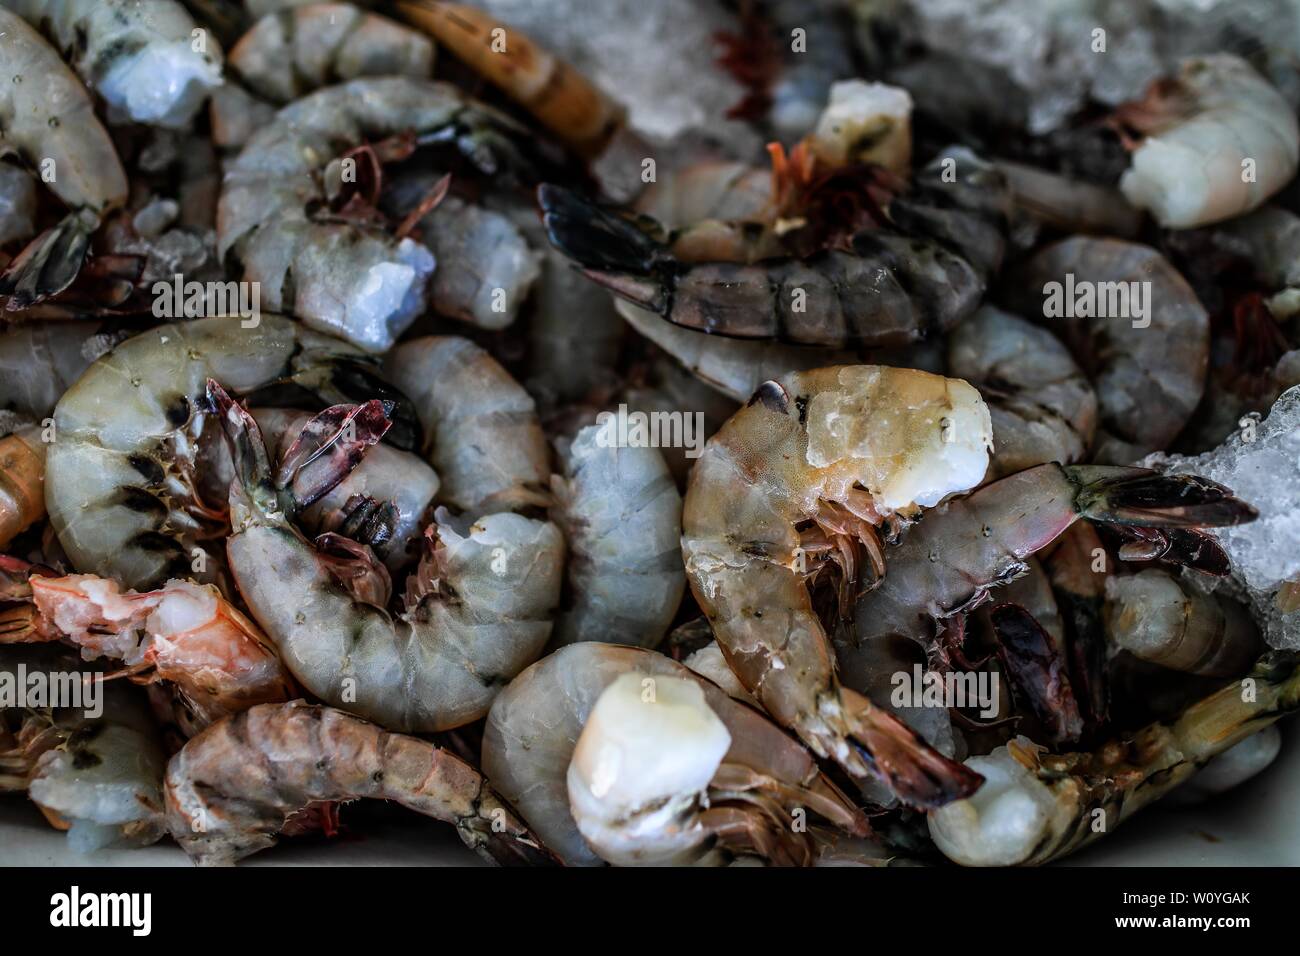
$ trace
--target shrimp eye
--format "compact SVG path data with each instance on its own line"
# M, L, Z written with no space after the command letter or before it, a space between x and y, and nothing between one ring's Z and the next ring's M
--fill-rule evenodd
M783 414L788 414L789 396L785 388L778 382L769 380L758 387L749 401L747 406L752 406L759 403L770 410Z

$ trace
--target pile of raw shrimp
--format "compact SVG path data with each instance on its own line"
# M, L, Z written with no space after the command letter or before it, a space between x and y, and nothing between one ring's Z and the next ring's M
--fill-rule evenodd
M215 0L0 0L0 296L0 790L32 804L81 851L173 840L198 864L229 864L283 841L315 841L366 828L365 797L441 821L486 860L514 864L1043 864L1105 837L1150 802L1204 799L1259 773L1280 750L1276 720L1300 706L1300 657L1268 637L1265 619L1297 613L1297 581L1264 595L1236 588L1235 549L1270 513L1186 458L1251 437L1300 402L1300 233L1296 110L1257 65L1225 49L1200 50L1118 106L1086 100L1048 136L999 111L999 97L972 82L961 110L891 72L870 65L891 34L854 21L857 3L701 3L695 16L730 22L701 66L741 95L716 122L673 135L637 124L646 103L575 66L562 5L524 27L487 8L421 0L353 4Z

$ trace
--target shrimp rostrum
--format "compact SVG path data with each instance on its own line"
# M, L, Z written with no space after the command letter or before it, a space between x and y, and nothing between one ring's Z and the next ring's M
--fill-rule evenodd
M330 562L292 523L300 504L272 470L256 421L215 382L209 382L209 392L220 413L236 469L230 492L232 536L226 541L229 563L239 591L298 681L318 698L400 731L429 732L457 727L482 717L500 688L539 655L551 633L551 615L558 601L565 546L556 526L507 511L461 522L440 508L427 535L425 554L405 589L405 612L396 616L342 586Z
M475 769L454 755L420 739L388 731L340 711L298 702L262 705L218 723L188 743L169 764L165 784L167 828L197 865L228 865L274 844L288 817L315 802L383 798L435 819L453 824L461 841L492 863L549 865L554 860Z
M903 723L839 682L830 640L811 599L809 577L837 565L851 595L853 583L884 572L882 549L874 529L887 519L897 523L980 481L987 466L991 432L989 412L976 391L965 382L914 370L872 366L842 366L792 373L767 384L709 440L692 473L684 503L682 544L689 583L713 628L725 656L742 683L778 722L793 730L817 755L835 758L853 777L877 776L906 803L931 808L971 792L979 781L934 751Z

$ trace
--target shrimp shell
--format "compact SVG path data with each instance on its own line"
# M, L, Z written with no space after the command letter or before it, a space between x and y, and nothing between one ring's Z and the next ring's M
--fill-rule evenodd
M1143 283L1147 314L1141 321L1136 315L1046 318L1043 324L1060 323L1060 335L1092 381L1099 405L1100 418L1093 460L1104 463L1128 464L1153 451L1167 448L1189 420L1203 396L1209 360L1209 317L1191 287L1166 259L1150 247L1120 240L1072 237L1038 251L1006 284L1012 308L1026 316L1044 315L1047 284L1089 283L1099 301L1108 287L1129 288L1128 283Z
M462 841L489 862L547 864L553 859L476 770L447 751L413 737L393 733L334 709L297 702L261 705L215 724L185 745L168 766L165 785L167 828L197 865L227 865L274 845L289 816L316 801L343 801L364 798L392 800L416 812L453 825Z
M432 76L435 54L433 43L421 33L383 17L346 3L311 3L268 14L257 21L229 52L228 64L253 94L277 104L288 103L329 84L361 77L398 75L427 78Z
M402 343L386 355L384 375L413 401L428 438L426 455L441 479L440 499L460 510L480 515L491 508L510 508L549 503L549 453L533 399L488 352L466 339L454 337L422 337Z
M222 54L215 38L198 29L183 5L175 0L6 0L6 7L47 33L88 85L104 98L113 113L120 113L128 121L178 129L186 128L212 88L221 85ZM201 33L203 46L196 50L195 32Z
M434 37L451 52L530 111L540 123L581 154L590 157L598 155L623 123L625 112L570 65L546 51L521 32L503 24L476 8L433 0L398 0L395 5L399 15ZM497 50L498 37L504 42L504 49Z
M564 533L569 547L568 582L571 604L558 615L553 640L559 645L591 640L653 648L662 638L677 609L686 582L680 554L681 497L658 449L650 447L619 447L610 427L594 425L582 429L561 455L565 475L552 477L556 503L549 515Z

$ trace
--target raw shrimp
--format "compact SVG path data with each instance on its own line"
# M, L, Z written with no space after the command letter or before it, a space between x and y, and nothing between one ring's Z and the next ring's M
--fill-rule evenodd
M891 516L906 517L978 482L987 466L991 427L987 408L969 384L913 370L848 365L791 374L767 384L710 439L692 473L684 505L682 546L691 587L740 681L779 723L794 730L819 756L834 757L854 778L876 774L907 803L930 808L972 791L978 782L930 749L901 722L837 681L831 644L813 608L805 573L829 559L842 563L847 581L858 579L857 554L864 553L879 574L884 569L874 526Z
M214 143L229 150L243 146L252 133L273 117L276 108L332 83L368 76L400 75L428 79L432 74L435 48L422 34L386 18L343 3L309 3L269 13L257 21L228 53L228 81L213 93L211 111Z
M498 213L450 196L421 221L422 236L440 262L430 290L430 305L440 313L492 331L512 325L540 271L539 256L510 222Z
M1146 569L1134 575L1112 575L1106 582L1105 624L1107 636L1115 645L1147 661L1182 672L1209 677L1232 677L1244 672L1265 648L1248 611L1237 603L1213 594L1200 593L1164 570Z
M90 88L103 97L110 109L110 120L118 113L124 121L174 128L186 128L212 89L221 84L222 54L215 38L198 28L179 0L4 0L4 6L45 32Z
M1189 284L1166 259L1150 247L1118 240L1075 237L1054 244L1034 255L1006 286L1014 310L1025 316L1045 315L1044 322L1058 332L1093 383L1101 411L1093 461L1127 465L1153 450L1165 449L1187 423L1203 395L1209 356L1209 319Z
M127 588L150 589L171 577L204 576L203 544L226 533L223 511L205 506L196 489L199 445L207 418L206 379L218 375L233 389L251 390L288 381L315 393L325 404L356 398L390 398L394 393L374 376L359 350L279 317L263 314L255 328L243 328L239 318L209 318L156 327L124 342L94 363L60 399L54 413L56 435L47 452L46 502L52 526L75 569L114 579ZM403 430L407 442L419 442L412 421Z
M1096 426L1097 398L1088 380L1062 343L1048 331L992 306L984 306L949 335L947 346L948 373L976 385L989 406L993 427L994 449L988 476L990 480L1050 461L1068 464L1084 459Z
M1119 181L1121 190L1133 205L1149 210L1162 227L1176 229L1190 228L1238 216L1259 207L1295 176L1300 155L1300 132L1295 113L1282 96L1245 61L1229 53L1186 59L1175 77L1154 83L1145 100L1119 107L1117 119L1145 136L1132 157L1132 165Z
M16 734L17 748L0 756L0 781L11 779L18 789L24 789L54 826L67 831L71 848L84 853L108 845L137 846L156 842L164 833L162 781L166 760L157 731L141 693L129 685L103 682L101 677L88 671L79 673L74 661L47 649L0 647L0 670L9 681L17 680L21 666L29 686L37 672L45 676L46 687L66 686L69 677L98 683L95 699L88 690L81 698L82 706L34 707L25 710Z
M846 251L831 247L804 258L768 258L752 263L728 261L682 262L676 257L658 225L643 219L633 220L600 207L570 190L546 184L538 192L551 242L583 268L585 274L627 300L686 328L744 339L771 339L800 345L885 347L904 345L952 327L977 307L989 275L1000 265L1006 220L1005 187L995 169L977 161L958 162L960 180L950 183L935 170L927 170L912 193L889 204L889 212L898 228L858 230Z
M400 731L425 732L454 728L483 717L498 690L538 656L551 633L551 614L558 603L564 552L563 538L554 525L507 512L460 522L440 508L429 531L425 554L406 588L404 613L394 618L385 609L359 600L339 586L328 562L290 522L298 507L276 486L256 422L215 383L209 383L210 396L219 409L237 471L230 492L232 534L227 543L229 564L241 595L297 680L316 697Z
M11 296L11 306L24 307L66 288L75 278L89 246L90 237L105 216L126 201L128 190L127 178L109 135L95 116L91 99L78 79L43 38L12 12L0 7L0 30L5 40L0 46L0 73L7 77L0 100L0 145L18 154L27 166L41 171L52 192L70 210L62 222L33 241L0 278L0 294Z
M424 309L426 286L436 264L432 253L422 244L352 221L316 217L312 210L326 204L329 183L346 172L335 162L342 152L362 145L368 139L407 135L451 142L470 155L478 167L497 172L505 161L500 154L520 132L510 120L468 99L451 85L407 77L364 78L319 90L280 110L270 124L258 130L226 169L218 211L218 251L223 260L232 255L243 267L244 280L259 283L265 307L288 310L312 327L336 334L371 352L384 352Z
M372 543L373 550L391 570L397 571L417 556L430 506L439 488L438 474L416 454L378 444L369 450L365 458L341 481L317 501L304 509L300 517L303 526L315 532L332 532L352 519L359 498L369 502L391 504L396 510L391 526L385 527L385 540ZM268 451L277 457L283 454L311 417L310 413L286 409L253 408L252 413L268 445Z
M28 580L40 621L33 625L48 639L61 638L80 648L86 660L107 656L125 666L121 673L142 684L162 679L174 683L197 729L258 703L287 700L295 695L295 687L271 645L252 622L211 587L173 579L158 591L122 593L116 582L91 575L33 576Z
M377 14L359 9L348 3L313 3L268 14L256 22L231 50L227 61L238 79L255 95L277 104L288 103L329 84L365 76L406 76L430 78L434 64L433 42L420 33Z
M987 755L969 758L967 765L983 775L986 783L969 799L950 804L929 815L930 834L947 857L966 866L1038 865L1063 857L1109 832L1137 811L1174 790L1211 759L1274 723L1278 718L1300 707L1300 662L1293 653L1274 652L1262 657L1248 675L1254 691L1248 695L1244 684L1235 682L1192 705L1172 722L1151 724L1130 738L1113 741L1095 751L1052 755L1023 737Z
M1258 513L1222 486L1194 475L1162 476L1147 469L1047 463L987 484L968 496L953 499L926 515L886 556L888 572L878 586L857 600L855 627L837 641L838 657L846 685L856 688L870 681L870 642L898 635L923 643L933 655L938 650L934 626L982 605L994 589L1026 572L1025 558L1053 542L1079 519L1154 529L1173 529L1226 526L1253 520Z
M385 358L384 375L412 400L425 430L427 459L441 478L440 500L471 514L549 504L549 453L532 398L489 353L468 340L455 337L421 337L399 344Z
M456 56L527 109L545 127L576 151L591 158L599 154L623 123L624 111L574 68L540 47L523 33L497 21L483 11L464 5L428 0L396 0L395 9L405 20L430 34Z
M317 801L344 801L365 798L391 800L417 812L455 826L460 840L488 861L504 864L548 864L554 860L475 769L450 753L418 738L397 734L339 711L298 701L285 704L264 704L217 723L187 744L169 763L165 784L167 828L196 865L228 865L273 845L290 816Z
M48 443L42 439L42 428L33 426L20 429L0 439L0 549L6 548L16 536L45 517L45 466Z
M635 860L722 863L735 854L760 854L786 862L810 863L810 839L789 824L796 809L801 807L858 837L869 832L865 818L819 770L809 753L763 716L671 659L643 649L584 642L561 649L528 668L499 695L489 714L483 741L483 770L549 847L568 865L598 865L607 857L616 864ZM654 699L685 699L694 719L711 727L710 740L697 739L685 748L661 726L641 727L633 709L652 691ZM622 751L624 766L600 765L615 755L602 752L602 744ZM584 791L579 799L570 799L569 774L575 774ZM629 801L627 819L618 820L619 799ZM652 804L657 796L665 799L661 809ZM594 845L583 838L586 832L598 840Z
M554 639L557 644L591 641L654 647L662 638L677 609L685 584L679 541L681 530L681 497L657 447L620 447L613 418L584 428L559 452L564 474L551 479L555 502L549 516L563 530L568 547L567 579L569 600L556 619Z

